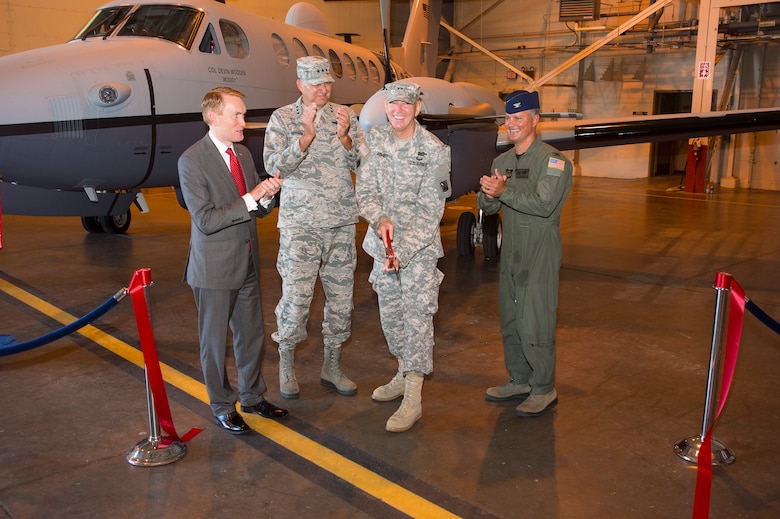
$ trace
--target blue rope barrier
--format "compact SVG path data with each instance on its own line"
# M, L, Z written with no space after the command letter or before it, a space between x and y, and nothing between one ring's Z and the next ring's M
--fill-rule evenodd
M760 321L776 333L780 335L780 323L773 319L756 305L753 301L746 297L746 304L745 308Z
M4 335L0 336L0 356L6 356L31 350L54 341L78 330L106 313L117 305L125 296L127 292L126 289L122 289L116 294L101 305L82 317L71 323L54 331L40 337L21 343L16 342L13 336Z

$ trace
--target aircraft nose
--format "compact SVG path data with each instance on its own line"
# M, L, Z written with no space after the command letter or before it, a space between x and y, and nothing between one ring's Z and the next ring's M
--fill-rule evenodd
M125 189L136 185L148 170L152 154L152 131L148 120L150 105L145 82L130 80L143 76L143 72L126 63L115 66L107 66L102 44L77 41L52 47L19 53L0 58L0 80L4 94L0 99L0 167L5 181L36 188L81 190L86 187L98 189L108 188Z

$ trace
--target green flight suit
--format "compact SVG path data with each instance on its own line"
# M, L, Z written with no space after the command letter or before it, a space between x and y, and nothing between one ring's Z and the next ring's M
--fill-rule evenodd
M560 152L537 137L525 153L517 157L513 148L494 159L491 170L507 176L506 188L499 198L490 200L480 191L477 196L479 208L490 215L503 210L503 230L499 280L499 306L506 367L513 383L532 385L532 394L547 394L553 390L555 375L555 336L559 274L562 258L559 223L561 211L572 184L572 164Z

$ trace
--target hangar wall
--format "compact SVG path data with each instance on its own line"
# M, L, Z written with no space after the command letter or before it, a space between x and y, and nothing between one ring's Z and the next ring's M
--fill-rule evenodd
M698 3L681 1L666 7L656 19L649 18L541 87L539 91L543 111L574 111L583 113L587 118L654 114L657 92L692 92L695 79L696 25ZM560 22L560 0L549 2L515 1L455 0L453 26L512 65L539 78L637 13L651 5L649 1L629 1L601 2L600 16L592 20ZM720 102L727 85L728 71L740 45L743 50L728 109L779 107L780 45L777 32L755 37L743 34L733 37L728 51L722 46L714 70L715 106ZM780 138L777 132L762 132L719 139L708 179L716 184L726 177L729 185L776 190L780 189ZM642 178L652 174L653 145L641 144L584 150L572 154L581 175L626 178ZM524 80L507 73L507 69L473 48L453 38L449 71L453 80L475 82L504 93L526 86ZM736 13L721 12L725 21ZM654 23L655 33L648 33L649 23Z
M697 3L678 1L666 8L655 22L656 33L648 40L646 22L559 75L540 89L543 111L578 111L591 118L654 113L656 92L684 92L692 90L695 55L695 36L688 27L697 18ZM646 6L650 0L602 3L598 20L562 23L559 19L560 0L545 3L528 0L446 0L453 26L513 65L540 77ZM94 10L105 2L101 0L74 0L64 3L51 0L0 0L0 56L66 41L80 29ZM719 139L708 179L717 183L726 178L739 187L780 190L780 137L777 132L762 132ZM745 44L729 108L751 108L780 106L780 47L777 39L769 38L764 41ZM507 75L507 69L453 36L450 48L439 48L443 58L441 70L451 80L475 82L503 94L524 86L524 80ZM580 175L640 179L651 174L653 148L650 143L572 152ZM325 14L334 33L355 33L353 42L369 48L382 48L378 1L352 0L338 1L308 0ZM226 0L233 7L281 20L295 0ZM733 48L720 54L715 70L714 91L723 94L728 68L736 53ZM394 33L402 29L406 1L393 1Z
M56 2L52 0L0 0L0 56L6 55L36 48L62 43L73 37L86 22L95 8L105 2L93 0L74 0L67 2Z
M51 0L0 0L0 56L64 42L71 38L80 30L97 8L111 0L70 0L66 2ZM331 23L331 28L334 33L348 32L358 34L354 39L354 43L370 48L380 49L382 45L378 1L345 1L305 0L322 11ZM283 21L289 8L300 0L225 0L228 5L256 14Z
M657 107L659 94L690 95L695 83L698 2L676 1L655 15L644 20L595 53L563 72L539 89L544 111L572 111L583 113L587 118L644 115L664 112ZM523 0L454 0L453 26L512 65L539 78L655 2L635 1L596 2L601 8L593 20L560 21L560 0L546 3ZM722 42L714 69L713 106L722 109L748 109L780 106L780 34L774 30L732 33ZM713 156L707 179L717 185L780 190L780 135L775 131L724 137L709 141ZM659 146L647 144L591 149L570 153L580 175L620 178L642 178L658 173ZM445 60L448 80L475 82L503 94L525 86L527 82L453 35L450 49L439 49ZM758 14L771 23L759 22L772 28L780 15L780 2L769 2L756 7L721 10L721 22L749 26ZM682 141L670 159L673 173L685 169L687 143ZM733 63L735 74L728 73ZM690 105L679 110L690 111Z

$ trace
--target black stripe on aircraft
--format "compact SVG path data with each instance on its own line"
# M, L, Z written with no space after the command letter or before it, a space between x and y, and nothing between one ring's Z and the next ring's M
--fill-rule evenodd
M60 133L63 127L77 128L81 130L92 130L152 125L159 125L202 121L202 114L198 112L161 115L153 115L126 117L92 118L94 119L47 121L43 122L0 125L0 137L5 137L27 135L38 135ZM258 118L269 118L275 108L258 109L248 110L246 116L247 120Z

